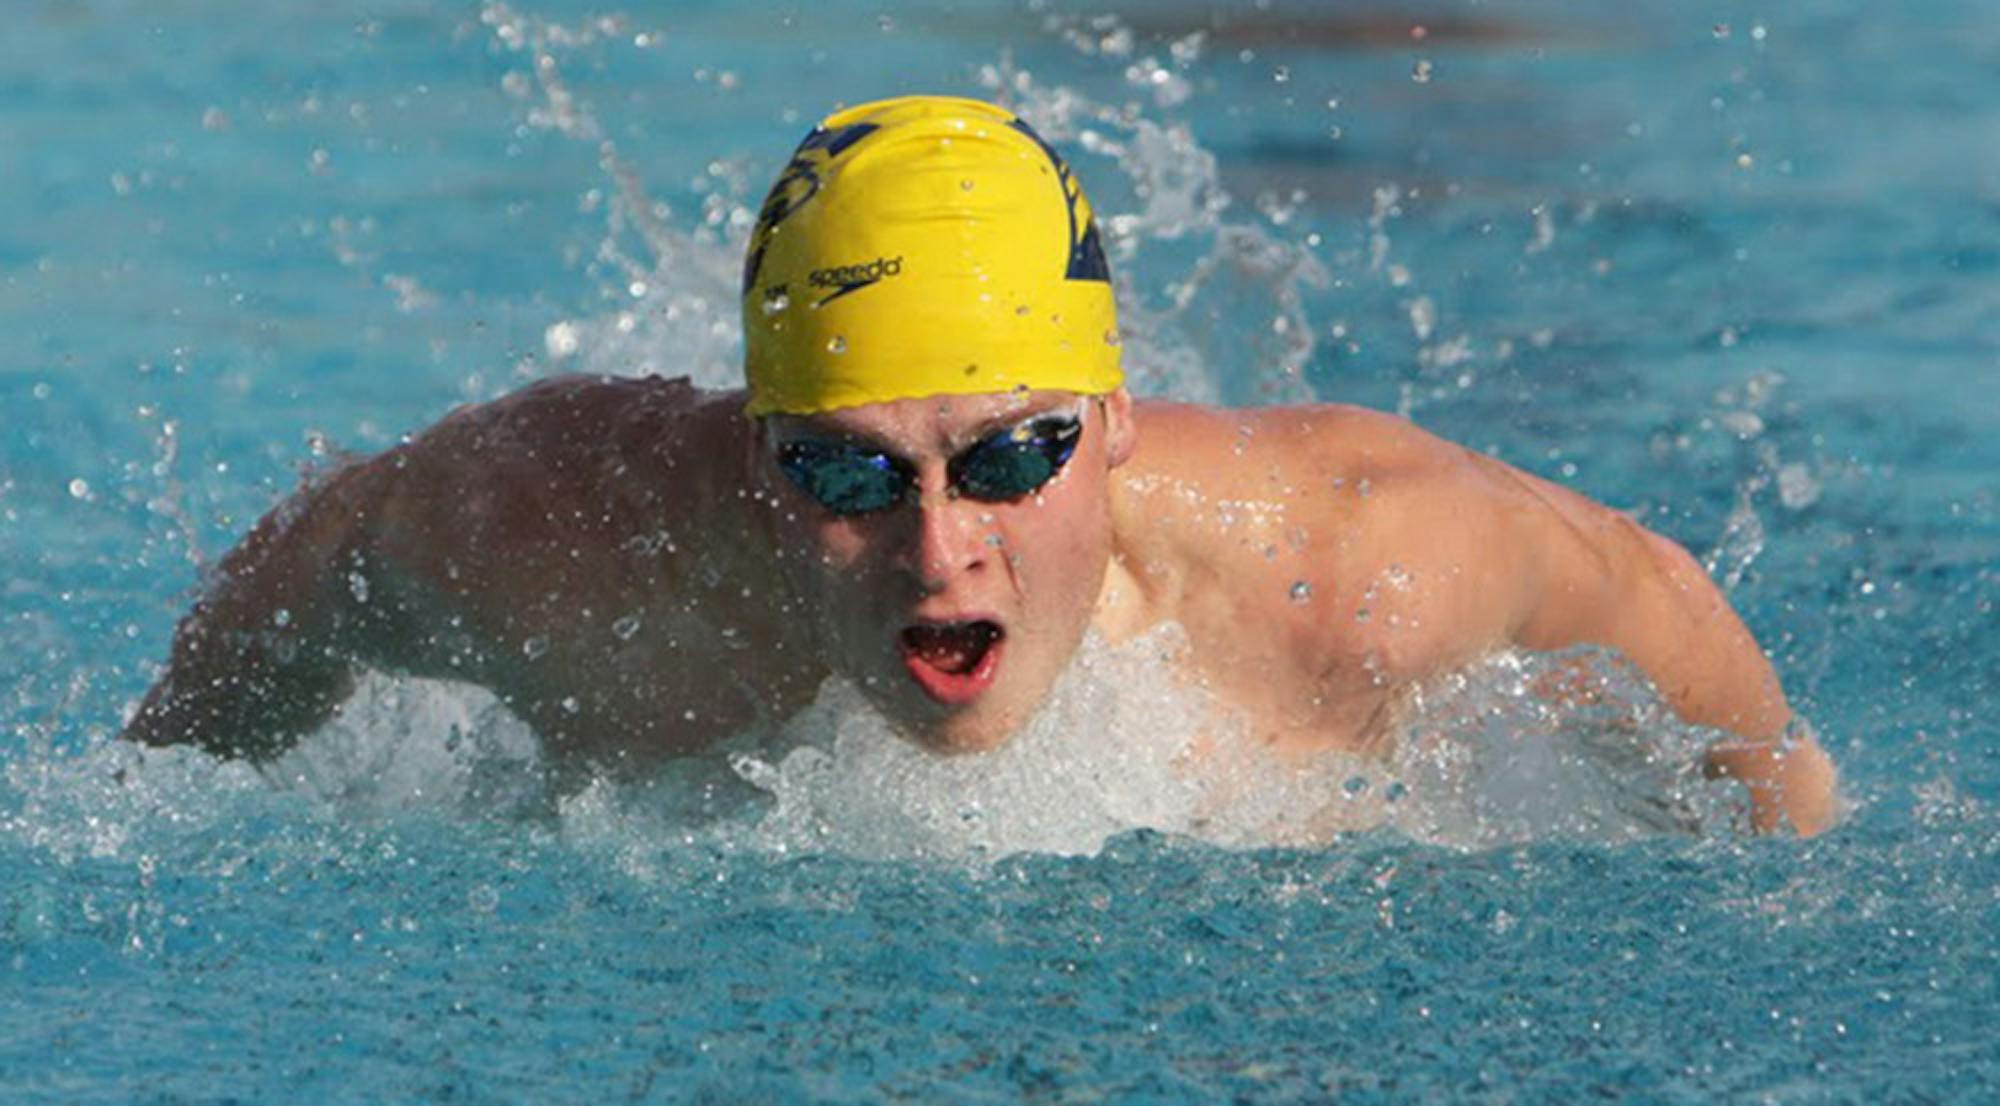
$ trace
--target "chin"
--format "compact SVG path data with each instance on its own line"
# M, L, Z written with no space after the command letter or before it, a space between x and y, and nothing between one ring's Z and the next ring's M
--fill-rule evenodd
M941 718L934 716L922 719L903 718L897 722L898 729L907 740L928 752L946 756L973 755L992 751L1007 743L1019 729L1021 721L1010 712L990 712L983 710L967 710Z

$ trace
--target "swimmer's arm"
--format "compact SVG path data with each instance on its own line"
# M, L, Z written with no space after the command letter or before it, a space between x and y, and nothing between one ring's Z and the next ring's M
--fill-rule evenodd
M278 755L327 718L352 692L356 670L336 642L342 617L335 578L354 527L348 510L353 484L352 471L273 510L223 560L210 587L177 626L167 666L123 730L122 738L148 745L192 744L216 755L265 759Z
M1644 671L1683 720L1737 735L1712 746L1704 763L1709 774L1741 780L1750 792L1754 828L1767 833L1787 824L1807 837L1831 826L1835 813L1835 769L1806 726L1796 721L1768 659L1706 572L1684 549L1618 513L1545 481L1508 469L1508 478L1538 506L1511 513L1510 526L1534 551L1522 576L1527 590L1515 621L1513 643L1536 650L1588 643L1614 647Z

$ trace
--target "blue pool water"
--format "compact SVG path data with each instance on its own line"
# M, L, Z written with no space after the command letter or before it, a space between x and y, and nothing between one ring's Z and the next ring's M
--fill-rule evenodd
M1448 2L1402 6L959 3L947 10L829 1L747 14L730 5L483 4L27 0L0 15L0 1026L0 1100L25 1102L705 1100L1376 1101L1991 1101L2000 1096L2000 731L1990 710L2000 659L2000 22L1986 4ZM449 409L558 370L731 375L735 254L763 185L810 122L835 104L920 89L1006 97L1073 155L1114 244L1134 380L1148 392L1245 404L1319 397L1377 405L1631 511L1708 561L1843 768L1847 819L1813 842L1741 836L1728 793L1655 777L1524 707L1501 668L1439 693L1438 717L1500 717L1454 729L1473 778L1328 776L1360 802L1406 788L1379 828L1306 845L1255 828L1194 832L1170 777L1112 773L1079 733L1170 745L1188 706L1098 649L1024 751L966 779L912 764L833 690L800 733L639 785L542 794L520 726L464 689L376 680L344 719L270 771L112 743L207 565L311 468L388 445ZM1684 767L1690 735L1655 720L1640 735Z

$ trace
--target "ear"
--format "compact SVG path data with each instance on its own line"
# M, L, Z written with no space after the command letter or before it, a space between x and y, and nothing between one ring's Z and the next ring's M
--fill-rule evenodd
M1133 401L1128 391L1122 386L1102 397L1101 411L1104 417L1107 467L1115 468L1125 463L1136 449L1138 430L1133 410Z

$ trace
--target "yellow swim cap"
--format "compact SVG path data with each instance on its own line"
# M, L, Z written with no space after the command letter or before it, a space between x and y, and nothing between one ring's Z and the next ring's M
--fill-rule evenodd
M928 395L993 393L1023 388L1102 394L1122 383L1112 284L1091 210L1069 168L1027 124L994 105L967 99L921 96L869 103L831 116L805 138L765 200L746 255L742 304L750 414L809 413Z

